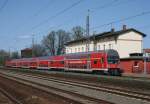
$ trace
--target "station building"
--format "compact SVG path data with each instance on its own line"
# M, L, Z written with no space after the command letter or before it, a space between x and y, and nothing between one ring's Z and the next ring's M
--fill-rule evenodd
M118 31L116 31L113 29L110 30L110 31L97 34L94 35L89 37L89 51L96 51L101 50L112 49L117 50L120 56L120 58L125 58L129 57L131 53L142 53L143 51L143 39L146 35L143 33L137 30L132 28L128 29L127 29L125 25L124 25L122 29ZM66 54L69 53L85 52L87 51L86 47L87 43L87 38L82 38L78 40L73 40L69 42L66 43Z

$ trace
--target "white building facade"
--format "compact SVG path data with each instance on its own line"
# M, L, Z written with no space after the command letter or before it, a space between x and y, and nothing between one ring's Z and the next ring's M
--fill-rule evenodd
M126 29L125 26L122 30L118 31L114 31L114 29L108 32L106 32L92 36L88 39L90 39L89 44L89 51L94 51L103 50L112 49L117 50L120 56L120 58L124 58L129 57L130 54L133 53L142 53L143 47L143 37L147 36L141 32L134 29ZM70 53L85 52L87 51L87 39L83 38L83 39L78 40L74 40L69 42L68 41L65 48L66 54Z

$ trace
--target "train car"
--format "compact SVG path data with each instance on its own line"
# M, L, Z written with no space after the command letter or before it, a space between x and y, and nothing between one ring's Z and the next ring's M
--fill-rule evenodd
M38 60L38 65L37 69L52 69L57 70L64 69L64 56L47 56L45 57L39 57Z
M20 59L21 63L21 68L30 68L29 64L30 66L29 60L31 59L29 58L23 58L21 61Z
M11 61L11 65L13 68L17 68L18 66L18 60L16 59L12 60Z
M11 60L7 60L5 63L6 68L7 67L11 67Z
M113 75L121 75L122 71L120 70L119 65L120 59L117 51L110 49L108 50L99 51L93 52L88 52L69 54L57 56L38 57L34 58L30 58L16 59L9 61L7 61L6 65L13 67L29 68L34 69L52 69L57 70L74 71L82 71L86 72L103 73Z
M26 60L30 69L37 69L38 65L38 58L28 58L30 59Z
M65 70L71 71L69 70L78 71L85 71L89 72L104 73L112 75L121 75L121 71L119 67L119 56L117 51L110 49L109 50L93 52L87 52L81 53L69 54L65 56Z
M6 61L5 65L9 67L19 68L20 66L18 62L19 62L19 59L14 59L12 60Z
M37 62L38 60L37 64L38 62L37 69L50 69L50 68L48 64L51 58L52 57L47 56L45 57L38 57L38 58Z
M52 70L53 69L59 70L64 69L64 64L65 64L64 60L64 56L55 56L51 57L51 58L49 62L49 66Z
M22 64L21 63L21 59L17 59L17 68L21 68Z

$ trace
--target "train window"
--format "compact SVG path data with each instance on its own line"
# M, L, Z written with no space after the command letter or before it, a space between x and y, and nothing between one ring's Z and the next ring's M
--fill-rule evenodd
M108 59L108 63L109 63L113 64L118 63L119 59L118 57L114 56L109 56Z
M94 60L94 64L97 64L97 60Z

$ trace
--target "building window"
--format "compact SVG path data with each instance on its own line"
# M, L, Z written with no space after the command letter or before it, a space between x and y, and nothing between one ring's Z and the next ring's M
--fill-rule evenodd
M78 48L78 52L80 52L80 48Z
M105 48L105 44L103 46L105 51L106 46Z
M98 50L100 50L100 45L98 45Z
M75 48L75 52L77 52L77 48Z
M72 54L72 49L70 49L71 51Z
M94 51L98 50L97 49L97 45L94 45Z
M82 52L84 52L84 47L82 47Z
M109 44L109 49L111 49L111 44Z

